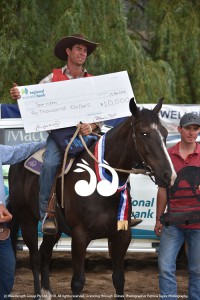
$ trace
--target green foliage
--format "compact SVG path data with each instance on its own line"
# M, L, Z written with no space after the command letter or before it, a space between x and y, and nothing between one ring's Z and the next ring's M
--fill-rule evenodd
M43 53L44 43L48 34L46 29L42 30L48 23L43 10L37 3L37 1L31 0L6 1L2 0L0 5L0 9L2 17L1 20L1 31L0 50L1 78L1 86L0 90L2 102L8 102L9 96L8 92L13 82L17 82L20 85L24 85L34 83L38 75L43 68L41 59Z
M154 37L152 41L152 56L154 60L162 59L168 62L174 72L176 80L176 97L178 103L198 103L200 95L200 85L198 79L200 75L200 69L198 66L200 59L200 26L199 22L200 18L200 1L188 1L184 0L174 1L161 1L158 10L158 1L154 0L149 2L146 12L150 21L149 26L154 33Z
M137 102L141 103L156 102L158 98L165 96L165 103L197 103L200 92L199 76L200 68L198 67L199 57L199 1L188 1L130 0L22 0L0 0L0 59L1 71L0 92L1 102L8 103L12 102L8 92L14 81L20 85L35 84L51 72L52 68L57 68L63 66L64 62L58 60L55 56L53 50L57 41L63 37L75 33L81 33L100 44L95 53L88 57L86 67L91 74L98 75L126 70L127 69Z

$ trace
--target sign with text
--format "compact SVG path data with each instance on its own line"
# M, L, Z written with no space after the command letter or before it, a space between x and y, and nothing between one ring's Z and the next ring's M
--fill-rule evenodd
M19 86L21 97L18 101L24 127L26 133L43 131L67 127L76 125L80 122L87 123L93 123L128 116L130 115L129 106L129 101L134 96L127 71L120 72L97 76L50 83L25 86Z
M179 125L180 119L184 114L189 113L193 113L199 116L200 116L200 105L198 104L190 104L192 105L186 104L163 104L161 109L159 113L159 116L163 125L164 126L165 126L169 133L178 133L177 130L177 126ZM149 109L153 109L154 108L156 104L148 104L144 103L146 104L138 104L138 105L141 109L145 108Z

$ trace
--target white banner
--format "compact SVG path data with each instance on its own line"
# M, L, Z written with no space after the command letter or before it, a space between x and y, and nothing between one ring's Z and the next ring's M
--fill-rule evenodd
M130 99L134 96L127 71L123 71L104 75L51 83L25 86L19 86L21 97L18 101L24 127L26 133L35 132L67 127L77 125L80 121L84 123L93 123L101 121L114 119L130 115L129 106Z
M200 105L192 105L194 104L188 105L184 105L182 104L178 105L173 105L163 104L162 108L159 114L162 123L167 129L169 133L173 133L176 132L177 134L177 127L179 124L180 119L184 114L189 113L194 113L200 116ZM154 108L156 104L139 104L138 106L141 108L145 108L152 109Z

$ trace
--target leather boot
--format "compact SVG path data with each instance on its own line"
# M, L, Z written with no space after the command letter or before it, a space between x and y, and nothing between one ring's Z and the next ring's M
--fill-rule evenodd
M141 219L134 218L132 219L131 220L131 227L134 227L141 223L143 220Z

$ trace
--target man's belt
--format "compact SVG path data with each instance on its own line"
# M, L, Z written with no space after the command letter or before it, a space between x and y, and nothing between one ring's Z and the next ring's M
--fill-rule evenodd
M164 226L175 225L188 225L198 223L200 224L200 209L199 211L195 211L179 212L167 212L161 215L160 220L161 224L166 225Z

